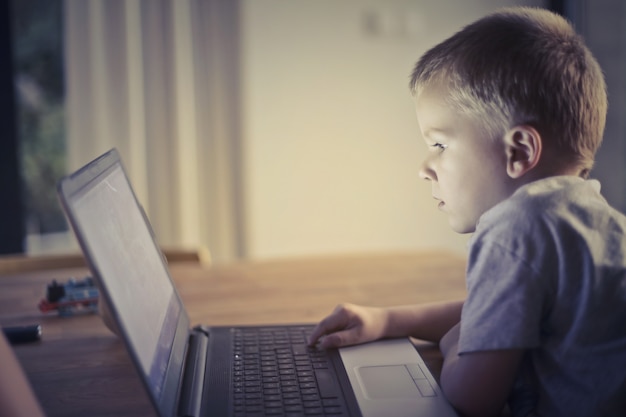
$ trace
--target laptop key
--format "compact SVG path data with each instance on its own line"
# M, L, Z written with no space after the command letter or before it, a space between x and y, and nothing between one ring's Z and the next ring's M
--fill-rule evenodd
M339 407L326 407L325 406L324 411L327 415L338 415L343 413L343 408Z
M304 344L296 344L292 345L293 354L296 355L307 355L307 357L309 353L311 348L308 346Z
M316 369L315 374L318 384L321 398L335 398L339 397L339 390L336 383L334 375L328 370L324 369Z

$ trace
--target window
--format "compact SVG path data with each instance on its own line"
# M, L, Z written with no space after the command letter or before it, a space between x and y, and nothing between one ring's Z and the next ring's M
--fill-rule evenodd
M19 158L26 237L23 248L28 252L57 250L58 242L50 246L50 240L59 241L53 237L67 236L68 227L56 197L56 182L66 171L66 162L64 95L63 35L63 0L11 0L11 8L15 94Z

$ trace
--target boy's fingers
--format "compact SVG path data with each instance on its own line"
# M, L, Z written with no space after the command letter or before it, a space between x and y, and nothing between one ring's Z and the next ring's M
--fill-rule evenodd
M320 337L324 335L324 331L320 326L320 324L318 324L313 331L309 336L308 341L309 346L314 346L318 341Z
M320 343L320 347L325 349L330 348L336 348L343 347L355 344L358 340L354 330L348 329L329 334L322 338Z
M315 345L319 340L322 337L333 331L333 329L329 327L326 321L328 319L324 319L317 325L309 337L308 341L310 346Z
M338 330L341 330L347 326L344 319L338 315L338 314L334 313L320 321L309 337L309 345L315 345L319 341L321 337L332 333Z

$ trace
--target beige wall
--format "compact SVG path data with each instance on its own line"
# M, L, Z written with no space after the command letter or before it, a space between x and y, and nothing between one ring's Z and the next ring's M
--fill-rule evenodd
M468 238L451 232L444 216L437 211L427 183L418 178L418 167L426 151L419 134L407 83L410 70L421 53L465 24L500 6L520 3L510 0L439 1L291 0L243 0L242 5L242 84L246 238L247 254L252 258L373 251L447 248L463 254ZM529 0L525 4L543 4Z

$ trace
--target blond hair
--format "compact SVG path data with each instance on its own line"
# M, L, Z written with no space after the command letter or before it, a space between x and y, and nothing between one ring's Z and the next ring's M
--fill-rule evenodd
M545 9L521 7L504 9L476 21L429 50L420 58L411 74L410 89L416 97L427 85L438 83L448 87L447 101L458 110L481 121L490 136L500 137L513 126L525 124L533 126L543 137L545 146L554 146L569 163L574 163L586 172L591 168L597 150L601 142L605 124L607 107L606 87L601 68L581 38L564 18Z

